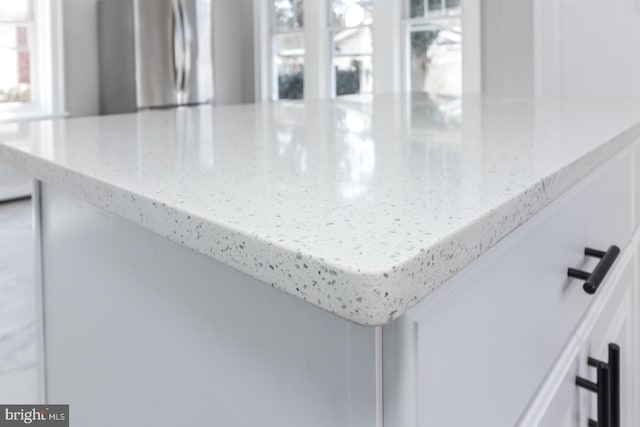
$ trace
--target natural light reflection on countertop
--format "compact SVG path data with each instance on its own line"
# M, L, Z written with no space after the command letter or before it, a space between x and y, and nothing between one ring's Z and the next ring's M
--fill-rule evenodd
M382 324L398 316L615 153L640 135L640 101L632 99L491 99L475 97L434 100L420 94L344 97L338 100L272 103L226 107L202 107L30 123L27 138L5 138L0 125L0 159L161 235L225 263L333 313L362 324Z

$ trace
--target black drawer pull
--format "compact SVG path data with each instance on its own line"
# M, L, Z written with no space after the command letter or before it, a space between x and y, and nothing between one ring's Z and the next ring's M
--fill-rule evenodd
M576 378L576 384L593 392L598 394L598 422L590 419L588 425L590 427L620 427L620 349L618 345L611 342L608 346L608 363L603 362L592 358L588 358L588 365L598 369L598 380L597 384L581 378ZM608 371L607 378L603 377L605 371Z
M608 356L609 358L610 380L610 413L611 427L620 427L620 352L620 348L617 344L611 343L608 347L609 352Z
M609 390L610 382L610 369L608 364L593 359L589 359L589 364L597 368L597 384L580 377L576 377L576 385L586 389L597 394L597 421L590 419L588 423L589 427L610 427L610 412L609 414L610 398Z
M613 245L605 252L589 248L585 248L585 255L594 257L601 258L594 270L590 273L580 270L572 268L568 268L568 276L586 281L583 286L584 291L589 294L594 294L603 280L621 251L617 246Z

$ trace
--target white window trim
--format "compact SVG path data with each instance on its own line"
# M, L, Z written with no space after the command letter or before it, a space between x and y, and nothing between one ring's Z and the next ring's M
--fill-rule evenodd
M305 22L304 28L305 46L305 68L304 99L330 98L332 95L332 63L330 45L330 38L327 30L329 27L329 12L328 0L304 0ZM314 17L310 20L308 17Z
M253 0L254 22L254 44L255 48L254 53L255 72L254 76L255 92L255 96L256 102L266 102L271 100L270 76L271 50L270 28L271 6L271 2L267 0Z
M395 93L402 92L402 73L404 68L402 52L403 44L402 30L403 6L404 1L398 0L389 1L383 0L374 0L373 9L373 19L374 25L372 34L373 44L373 93Z
M36 12L42 18L38 25L39 32L38 41L39 48L38 57L40 69L38 75L41 91L39 102L39 108L42 113L54 115L61 115L65 113L64 80L63 13L62 0L35 0Z
M63 71L64 61L62 26L62 0L33 0L33 10L34 18L30 35L36 40L29 40L30 48L31 75L34 80L31 103L17 103L13 105L6 105L0 111L0 122L29 120L64 116L65 112L64 87L64 75Z
M482 93L482 58L481 53L482 47L481 14L482 0L461 0L462 14L462 22L463 34L462 39L463 61L463 91L467 94L478 94Z

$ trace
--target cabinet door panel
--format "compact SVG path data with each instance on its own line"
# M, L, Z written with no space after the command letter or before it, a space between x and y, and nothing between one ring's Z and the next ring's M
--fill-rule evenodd
M575 369L572 369L563 380L561 387L554 399L543 416L537 427L579 427L579 416L576 396L575 377ZM577 369L577 364L573 367Z
M578 390L575 385L575 379L579 372L579 345L577 341L573 340L561 357L556 365L517 425L523 427L577 427L581 425Z
M624 271L613 286L614 290L594 320L592 328L583 330L584 339L582 363L586 367L588 356L608 363L608 354L609 344L614 343L620 347L620 425L624 427L636 427L634 420L635 405L633 379L635 375L635 342L633 332L633 289L635 285L635 261L632 256L624 267ZM596 415L597 401L595 394L586 392L589 415L595 419ZM595 382L596 372L594 368L587 368L585 376Z

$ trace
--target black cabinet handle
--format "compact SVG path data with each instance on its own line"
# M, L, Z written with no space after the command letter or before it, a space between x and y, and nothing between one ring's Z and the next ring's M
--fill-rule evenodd
M581 270L570 268L568 270L568 276L571 277L585 280L583 287L584 291L589 294L594 294L607 274L620 252L620 250L617 246L613 245L605 252L589 248L585 248L585 255L594 257L601 258L594 270L590 273Z
M610 413L611 427L620 427L620 348L617 344L611 343L608 348L609 365L610 373Z
M598 394L597 395L597 405L598 421L590 419L588 423L588 427L620 427L620 347L614 343L610 343L608 347L608 363L603 362L592 358L588 358L588 365L597 368L597 384L579 377L576 378L576 385Z
M612 427L610 424L610 415L609 413L610 399L609 387L610 383L610 369L608 364L589 358L589 364L597 368L597 384L580 377L576 377L576 385L586 389L597 394L597 421L590 419L589 422L589 427Z

